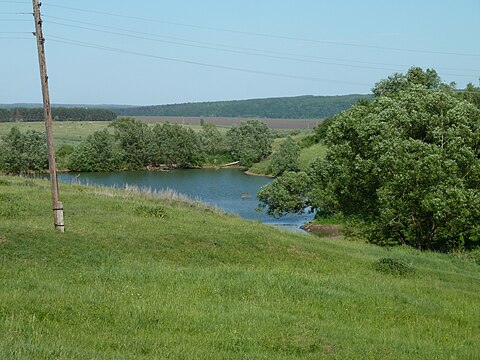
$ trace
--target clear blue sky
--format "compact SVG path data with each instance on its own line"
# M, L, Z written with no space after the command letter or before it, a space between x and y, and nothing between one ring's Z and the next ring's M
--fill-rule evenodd
M436 69L444 81L454 81L462 88L468 81L477 84L480 73L480 0L405 0L399 1L250 0L102 1L44 0L42 8L51 96L54 103L129 104L158 104L265 97L306 95L333 95L369 92L374 83L394 72L404 72L412 65ZM0 103L41 102L38 66L31 15L14 14L18 12L31 12L31 1L0 1L0 74L1 78ZM79 45L91 45L115 48L114 52ZM79 11L65 7L89 10Z

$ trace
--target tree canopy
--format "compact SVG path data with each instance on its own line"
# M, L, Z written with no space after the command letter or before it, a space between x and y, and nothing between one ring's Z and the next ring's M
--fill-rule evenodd
M273 136L265 123L257 120L249 120L229 129L227 133L227 141L232 157L243 165L248 166L265 158L272 152L271 146L273 141Z
M337 116L328 129L325 141L329 148L326 158L313 161L306 173L288 174L287 181L281 176L273 184L262 189L258 198L274 212L300 211L310 205L317 210L319 216L341 213L349 218L360 219L365 225L370 241L381 244L406 244L425 249L446 250L480 245L480 227L477 220L480 214L480 110L473 103L463 100L450 86L440 84L434 71L420 71L415 67L404 76L396 76L378 84L374 102L357 104L347 111Z
M270 168L272 175L277 176L282 174L288 171L299 171L299 158L301 149L300 147L291 136L287 136L286 140L280 145L279 149L272 154Z
M11 131L0 140L0 171L8 173L22 173L30 171L41 170L48 168L48 161L46 141L43 133L33 130L27 130L24 134L16 127L12 127Z

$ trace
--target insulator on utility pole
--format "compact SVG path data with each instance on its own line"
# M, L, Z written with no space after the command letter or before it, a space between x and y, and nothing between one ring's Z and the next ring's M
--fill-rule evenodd
M37 0L32 0L34 20L35 20L35 34L37 41L37 46L41 80L46 133L48 156L52 198L54 221L55 228L63 233L65 228L64 223L63 205L59 197L59 192L56 167L55 152L53 141L52 118L48 82L44 44L45 40L43 36L41 15L40 10L41 3Z

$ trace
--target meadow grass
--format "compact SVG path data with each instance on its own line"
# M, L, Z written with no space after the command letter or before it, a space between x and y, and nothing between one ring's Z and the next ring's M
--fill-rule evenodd
M100 131L107 128L111 122L89 121L90 122L80 121L66 121L62 122L56 121L53 126L54 138L56 147L59 147L63 145L77 145L88 137L88 136L96 131ZM27 130L32 129L43 132L45 132L45 124L42 122L20 122L16 123L8 122L6 123L0 123L0 137L8 134L13 126L18 127L23 133Z
M317 157L325 157L327 148L324 144L319 143L306 148L301 149L299 160L299 165L301 170L305 170L308 166L311 161ZM266 159L254 164L249 168L249 172L257 174L262 174L267 175L271 173L270 165L271 163L271 156ZM272 146L273 150L274 151L279 149L281 143L286 139L277 139L276 138Z
M65 145L71 145L75 146L87 138L92 133L106 129L112 123L107 121L55 121L53 127L56 148ZM43 122L0 122L0 137L8 134L12 127L16 126L23 132L30 129L45 132L45 126ZM232 125L216 125L221 134L225 135ZM194 124L184 124L184 126L197 132L201 132L202 126ZM293 130L287 129L275 129L274 132L286 136ZM147 123L152 128L156 123ZM307 130L298 130L302 133L307 133Z
M124 190L60 184L66 215L66 233L53 232L49 184L45 181L0 176L0 358L5 359L292 359L473 359L477 357L480 338L480 266L450 254L424 253L407 247L387 248L340 239L324 239L277 229L229 215L175 194L150 194L134 188ZM375 265L385 257L406 263L413 270L404 277L378 271Z

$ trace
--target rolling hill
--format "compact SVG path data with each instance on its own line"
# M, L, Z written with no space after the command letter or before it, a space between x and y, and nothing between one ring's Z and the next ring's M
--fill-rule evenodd
M318 119L330 117L342 111L347 109L358 101L371 99L371 95L357 95L327 96L309 96L287 97L243 100L208 102L192 103L131 107L123 109L112 109L120 116L190 116L221 117L245 117L268 118L295 119Z

